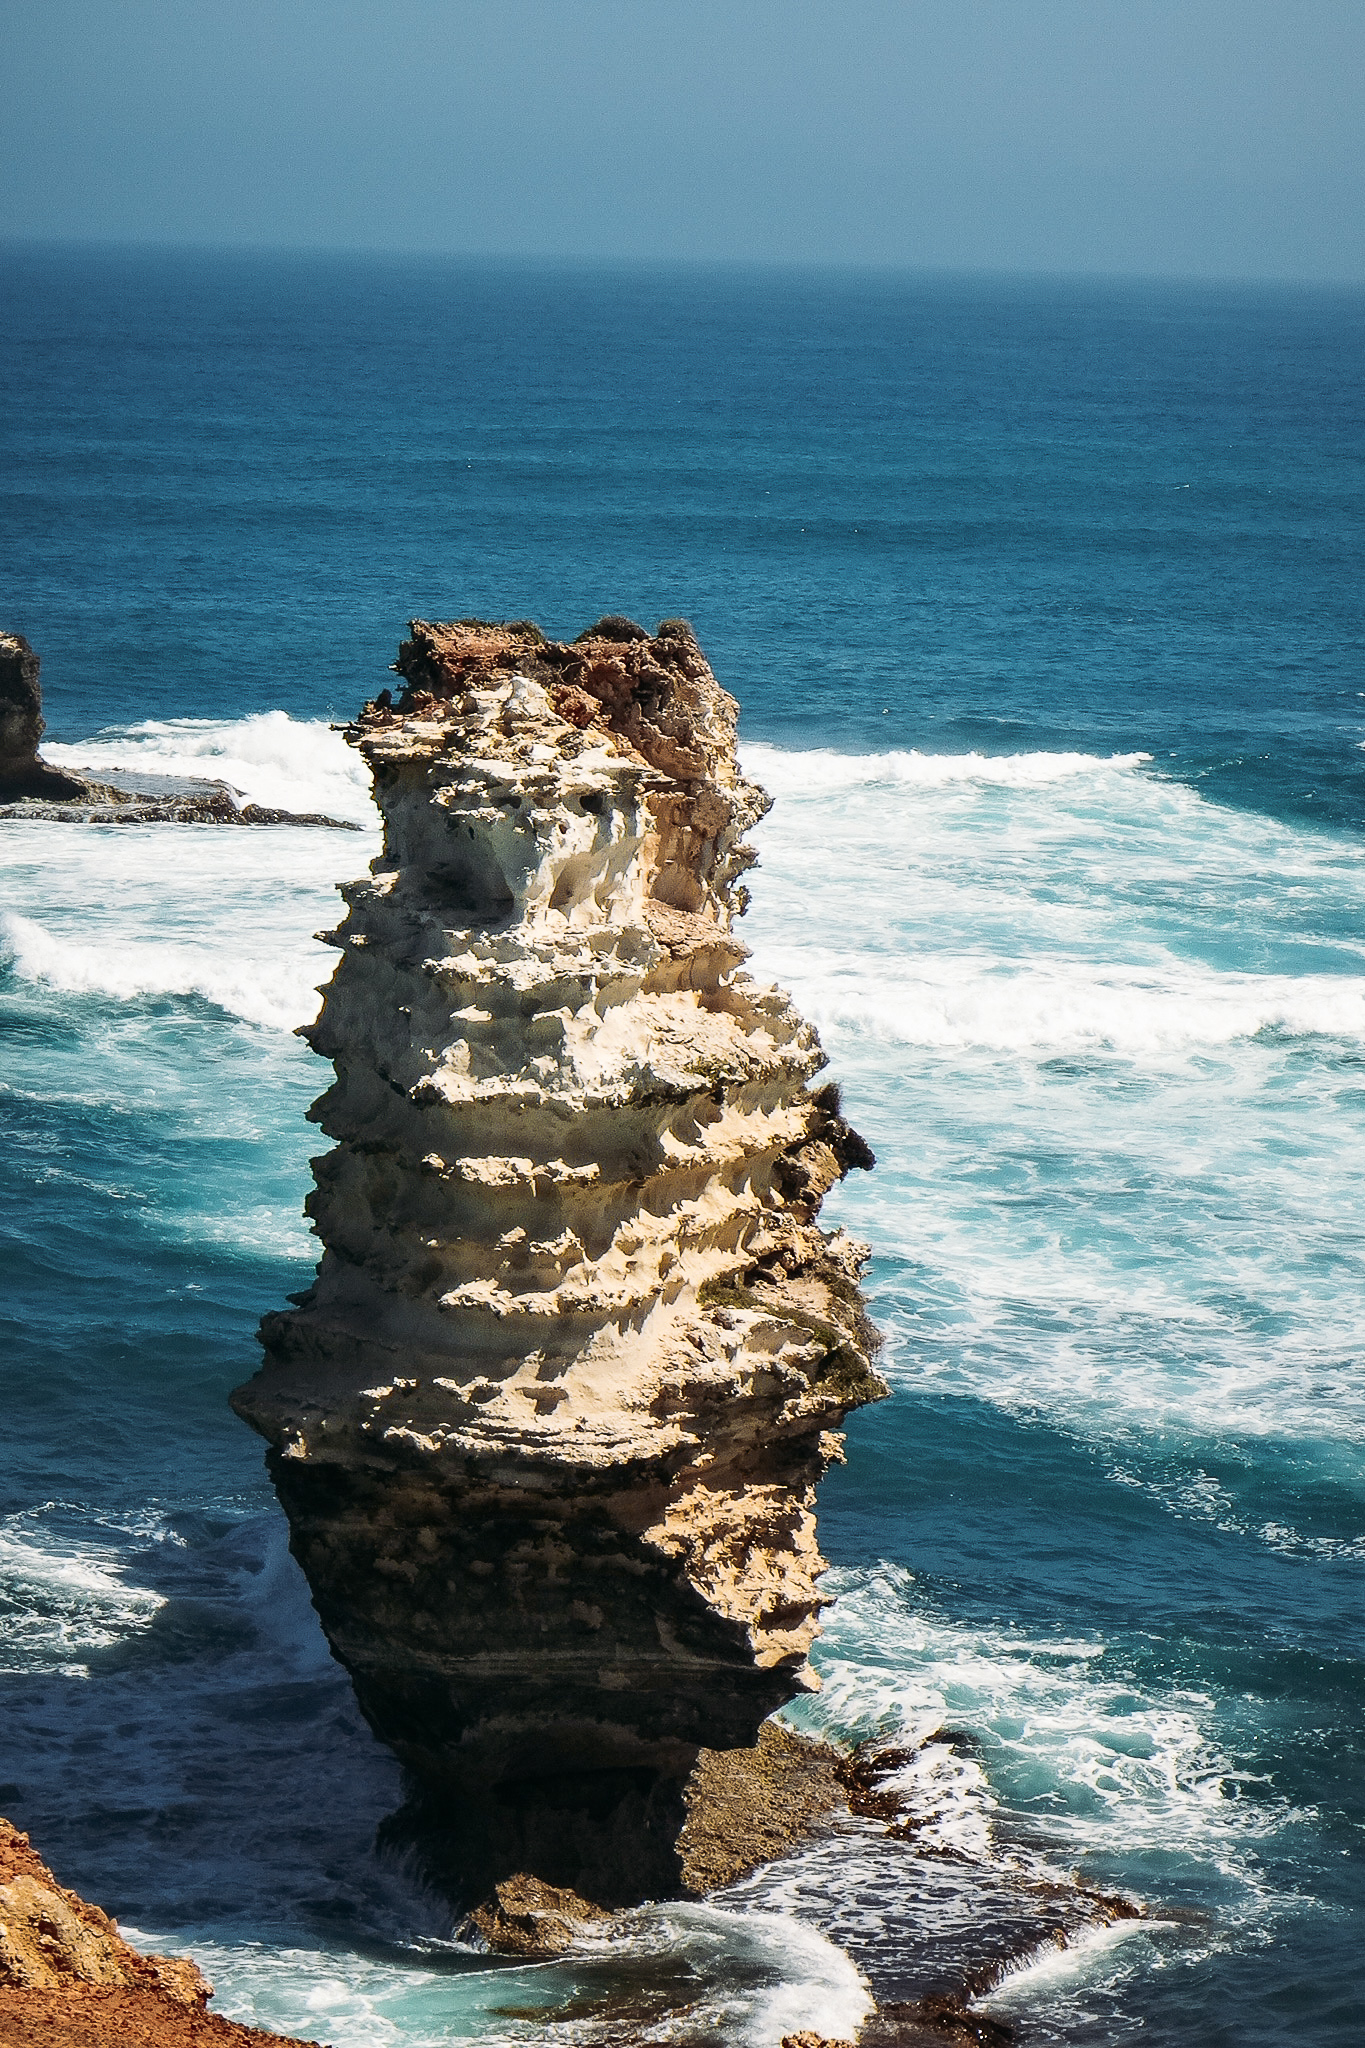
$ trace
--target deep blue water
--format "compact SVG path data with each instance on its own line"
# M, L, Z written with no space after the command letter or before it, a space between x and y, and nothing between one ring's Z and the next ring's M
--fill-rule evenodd
M924 1797L944 1844L992 1859L1026 1853L1192 1914L1008 1990L1025 2041L1345 2045L1365 2038L1363 1721L1365 1136L1365 296L1294 290L10 250L0 257L0 620L41 650L51 740L72 759L206 765L295 808L365 809L345 748L319 724L375 692L408 616L527 615L570 635L605 610L688 617L741 706L752 766L775 792L748 938L819 1022L851 1112L881 1158L830 1210L869 1242L895 1400L857 1418L821 1510L838 1589L812 1721L841 1735L967 1727L976 1762L929 1761ZM323 1074L291 1034L330 958L309 941L370 846L349 836L1 827L0 1104L7 1452L0 1483L0 1615L7 1628L5 1806L75 1882L138 1926L209 1955L226 2009L355 2045L560 2038L498 2017L486 1974L423 1975L404 1944L449 1930L369 1845L397 1779L361 1729L289 1578L255 1444L223 1402L251 1366L254 1320L306 1276L307 1105ZM704 1965L737 2001L718 2038L776 2043L787 1996L836 2026L848 1986L771 1928L757 1962L733 1929ZM567 1986L552 1972L518 1994L553 2011ZM670 1952L697 1958L715 1933L677 1927Z
M744 696L749 732L788 743L837 727L839 745L1159 747L1227 800L1358 825L1365 821L1365 765L1348 743L1361 735L1361 477L1365 303L1359 293L608 269L579 271L287 258L32 255L5 256L6 588L12 623L44 646L59 734L141 715L174 676L177 711L350 708L386 663L407 615L523 610L556 631L580 630L606 594L642 619L684 609Z

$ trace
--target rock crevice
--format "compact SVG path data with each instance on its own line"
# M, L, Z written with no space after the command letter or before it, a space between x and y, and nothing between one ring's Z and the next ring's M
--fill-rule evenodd
M645 631L610 617L572 644L547 642L534 627L414 623L396 664L404 685L367 705L349 735L371 766L386 839L370 877L343 889L342 957L309 1040L337 1072L312 1114L330 1140L308 1206L324 1249L314 1286L262 1326L266 1365L233 1402L269 1442L268 1463L325 1628L371 1723L411 1769L472 1893L516 1871L614 1903L678 1888L682 1788L700 1750L751 1745L761 1720L806 1684L821 1603L814 1500L848 1410L883 1393L858 1285L864 1249L815 1220L829 1186L872 1155L841 1118L835 1090L810 1086L826 1061L786 995L749 977L733 926L753 856L744 838L768 803L735 763L736 712L683 621Z

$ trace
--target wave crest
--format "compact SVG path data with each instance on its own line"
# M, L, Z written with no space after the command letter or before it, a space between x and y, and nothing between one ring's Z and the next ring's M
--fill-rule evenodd
M1072 780L1103 780L1130 775L1153 758L1145 752L1096 756L1074 752L1034 752L995 756L969 752L961 754L925 754L916 749L867 754L845 754L826 749L789 750L756 741L741 748L743 767L775 795L824 792L881 785L941 789L960 784L990 785L1002 788L1035 788Z
M74 769L139 771L151 775L224 780L248 802L301 813L319 813L368 826L377 824L366 765L326 721L296 719L282 710L273 710L237 720L176 719L143 721L124 728L112 728L77 743L46 745L44 755L56 764Z
M70 994L98 996L120 1001L160 997L199 998L248 1023L289 1032L317 1012L312 963L292 973L249 960L234 963L230 952L193 944L117 941L113 944L61 938L35 920L13 912L0 912L0 959L18 979Z

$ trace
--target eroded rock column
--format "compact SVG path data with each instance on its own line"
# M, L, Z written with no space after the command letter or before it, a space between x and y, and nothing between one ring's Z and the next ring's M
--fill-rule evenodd
M327 1634L373 1727L411 1770L450 1841L449 1866L472 1891L517 1869L613 1903L675 1888L682 1788L699 1750L751 1744L761 1720L805 1685L820 1605L814 1497L848 1410L882 1393L857 1285L863 1248L815 1223L828 1186L871 1156L814 1080L825 1058L784 993L753 981L732 928L752 856L743 838L768 801L735 765L735 710L682 621L653 635L611 618L571 645L546 642L533 627L415 624L397 662L405 687L367 706L349 735L372 767L386 843L369 879L347 886L339 965L309 1040L337 1072L312 1114L330 1139L308 1207L325 1248L313 1288L261 1327L267 1363L233 1403L269 1442L268 1463Z

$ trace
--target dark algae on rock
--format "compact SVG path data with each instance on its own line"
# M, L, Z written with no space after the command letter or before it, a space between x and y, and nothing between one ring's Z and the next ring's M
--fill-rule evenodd
M324 1248L316 1282L291 1310L264 1319L265 1368L233 1400L269 1443L268 1463L322 1622L370 1723L411 1771L417 1794L409 1815L448 1889L472 1903L518 1874L612 1905L682 1892L683 1790L701 1752L751 1748L764 1718L806 1686L821 1603L814 1499L847 1410L883 1394L858 1285L865 1249L816 1223L824 1192L869 1154L813 1080L826 1061L786 995L747 976L734 926L752 856L743 837L768 804L735 763L736 709L681 620L653 634L611 616L568 645L524 625L414 623L397 661L405 686L368 704L350 734L372 769L386 840L369 878L346 887L341 960L310 1038L337 1076L312 1113L330 1139L308 1206Z

